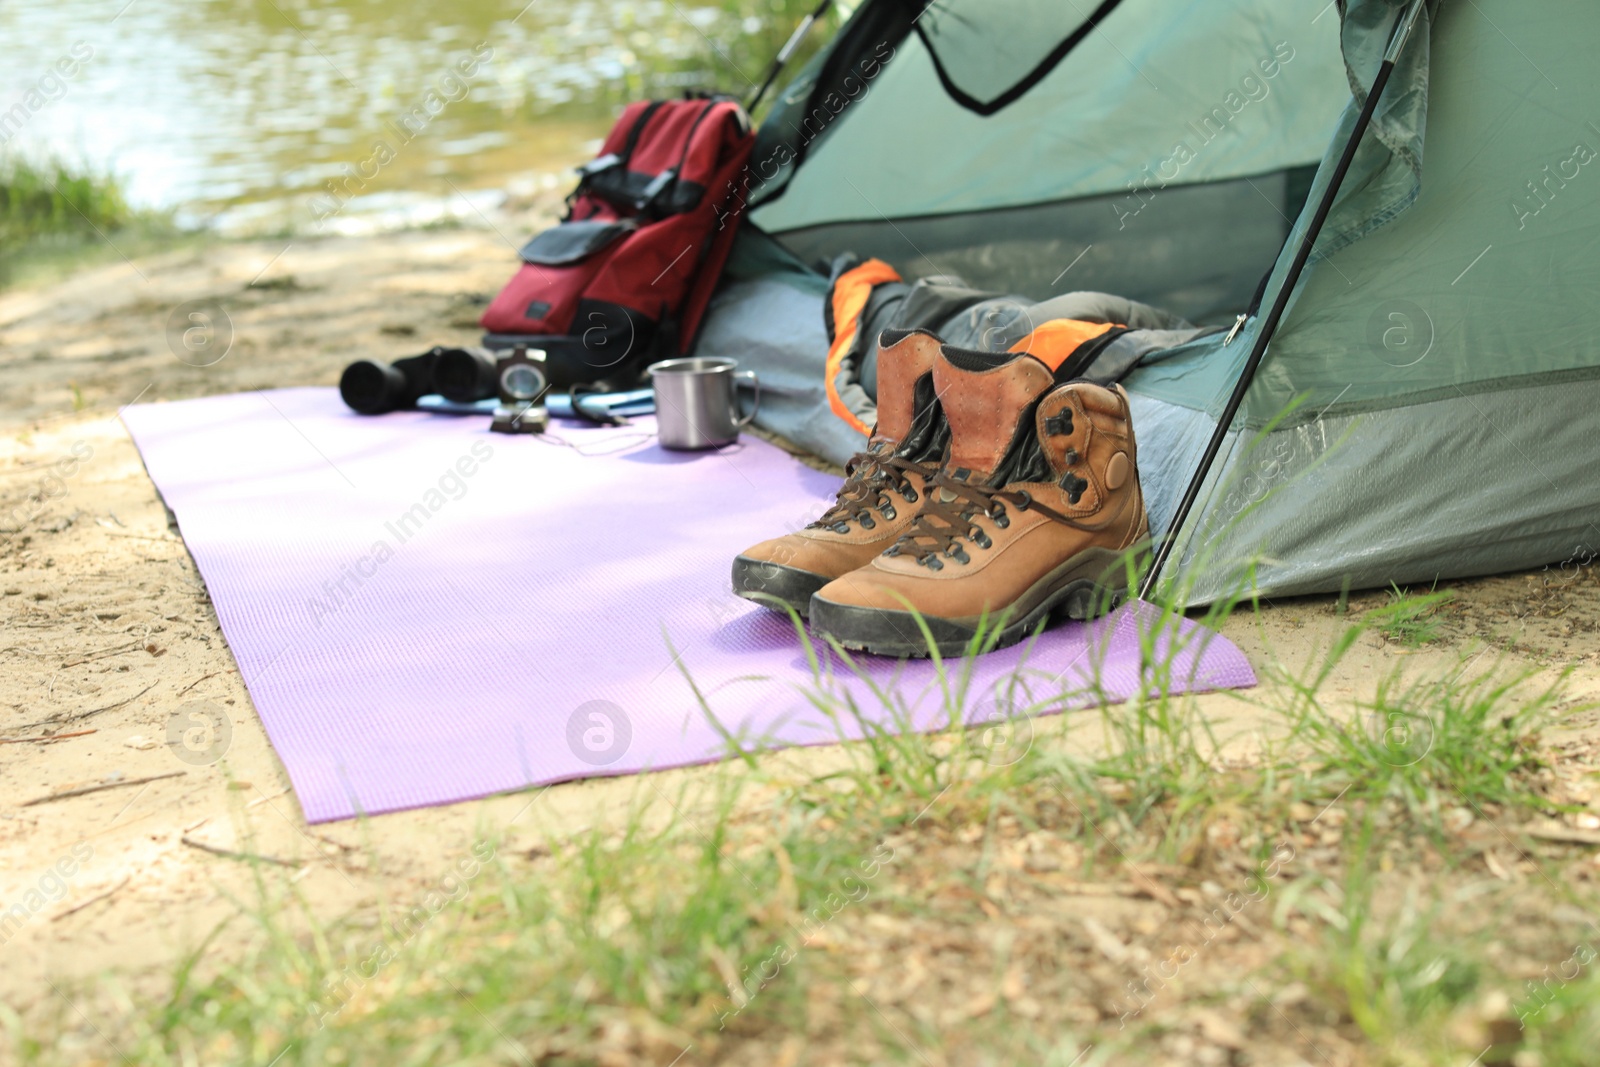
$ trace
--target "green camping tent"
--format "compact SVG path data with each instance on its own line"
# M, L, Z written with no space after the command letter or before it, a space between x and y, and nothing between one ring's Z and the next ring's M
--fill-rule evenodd
M1202 602L1252 582L1263 592L1290 594L1478 575L1593 554L1600 545L1600 342L1588 327L1600 256L1600 113L1592 107L1600 8L1577 0L1439 0L1422 10L1241 408L1182 530L1167 530L1261 326L1260 306L1273 301L1406 7L1402 0L1107 0L1098 6L1038 0L866 0L825 50L787 87L764 124L751 170L752 223L701 344L758 366L775 387L773 427L839 459L857 444L821 403L821 261L845 251L885 258L907 276L940 275L1038 300L1070 290L1107 290L1216 328L1152 356L1128 378L1153 529L1177 538L1164 578Z

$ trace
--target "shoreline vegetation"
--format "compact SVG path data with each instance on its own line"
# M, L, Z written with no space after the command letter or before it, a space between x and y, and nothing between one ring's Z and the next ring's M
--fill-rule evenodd
M178 228L170 213L137 208L128 203L121 180L114 173L99 173L55 159L37 162L13 158L0 159L0 291L39 275L67 273L105 257L147 252L193 234Z
M0 243L7 247L43 236L119 229L128 224L134 215L115 176L80 172L57 160L35 165L18 159L0 163Z

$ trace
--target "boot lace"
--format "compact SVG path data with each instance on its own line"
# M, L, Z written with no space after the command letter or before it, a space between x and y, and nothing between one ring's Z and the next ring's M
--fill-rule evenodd
M894 490L908 503L917 503L920 495L908 476L917 473L927 483L935 476L936 468L895 455L891 452L864 452L852 459L847 469L848 479L836 496L836 502L821 516L810 524L811 528L830 529L841 534L849 532L851 521L868 530L876 527L875 511L887 521L895 521L898 512L887 491Z
M1075 521L1038 502L1026 491L1010 491L960 480L941 470L927 485L927 499L913 524L885 554L906 556L933 570L941 570L947 557L965 565L971 558L962 542L969 541L984 550L992 546L992 539L974 520L982 513L1002 530L1010 525L1007 504L1021 511L1033 511L1061 524L1078 527Z

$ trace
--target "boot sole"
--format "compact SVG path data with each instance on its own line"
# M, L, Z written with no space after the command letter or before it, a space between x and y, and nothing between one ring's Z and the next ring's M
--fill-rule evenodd
M772 597L795 609L802 618L808 617L813 594L831 581L829 577L789 566L739 555L735 558L732 568L732 589L736 596L761 604L773 611L782 611L772 603Z
M1003 627L989 650L1005 648L1029 636L1040 621L1054 614L1082 622L1096 616L1103 605L1109 611L1121 604L1127 592L1108 583L1108 579L1122 576L1121 553L1107 549L1091 549L1069 559L1030 587L1013 606L1032 603L1016 620ZM810 616L813 630L821 637L830 637L847 649L900 658L924 658L930 655L929 645L913 612L839 604L817 597L812 600ZM933 645L941 657L963 656L984 619L977 617L947 619L925 615L920 618L933 638ZM992 615L987 623L991 628L995 621Z

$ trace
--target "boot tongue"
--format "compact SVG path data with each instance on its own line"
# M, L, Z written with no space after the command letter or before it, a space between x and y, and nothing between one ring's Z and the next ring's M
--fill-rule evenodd
M934 363L933 378L951 433L950 458L945 468L955 477L986 484L994 477L1017 438L1019 424L1031 409L1033 402L1054 384L1051 372L1038 360L1030 356L1017 356L998 366L984 366L995 357L946 349Z
M886 329L880 336L877 360L877 424L872 436L872 444L887 443L890 449L900 445L911 432L919 413L919 393L926 393L926 389L918 390L918 382L930 373L940 347L938 339L924 332L901 333ZM924 406L928 403L928 397L920 397Z

